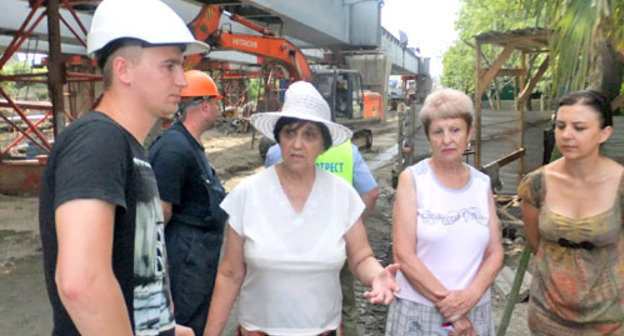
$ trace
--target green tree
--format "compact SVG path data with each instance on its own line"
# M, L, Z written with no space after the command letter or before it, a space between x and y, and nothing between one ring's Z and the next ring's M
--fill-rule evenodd
M47 99L47 88L46 84L36 83L28 83L16 81L0 81L0 85L5 91L9 95L14 97L19 95L24 88L29 89L33 89L37 91L36 98L43 100ZM48 72L46 68L38 69L31 66L30 62L25 61L11 60L0 71L0 75L12 75L36 73Z
M624 73L624 0L462 0L462 7L455 25L459 33L459 41L472 47L475 35L492 30L501 31L531 27L547 28L553 31L550 38L551 60L551 67L545 76L546 81L537 86L543 90L546 86L552 91L551 96L559 96L571 91L588 88L604 92L612 99L621 92ZM458 88L468 81L474 81L474 75L463 69L458 68L471 66L474 72L474 50L471 54L464 48L460 48L456 42L445 54L442 83ZM482 58L486 61L493 61L497 53L489 45L482 48ZM512 57L504 67L517 65L518 60ZM529 61L529 68L536 61L534 56ZM492 85L496 87L501 83L494 81Z
M455 24L456 31L458 30L460 39L466 41L472 41L475 35L494 30L501 31L530 27L536 26L535 20L528 12L529 7L525 4L523 0L463 0L458 19Z
M467 93L474 92L474 84L475 72L474 74L475 59L474 55L475 51L467 44L457 39L452 46L447 50L443 57L443 74L441 78L441 82L443 86L457 89Z
M536 10L529 7L525 0L462 0L462 6L454 26L460 35L451 48L443 55L443 74L441 80L443 85L463 90L467 92L474 92L475 70L475 59L474 36L490 31L503 31L530 27L534 27L539 24L535 14ZM501 49L486 44L482 48L482 60L487 64L494 61ZM512 79L503 80L495 79L491 84L494 91L498 92L499 88L509 83ZM515 54L503 67L510 67L517 66L519 61ZM529 67L535 60L534 56L529 62Z
M257 101L259 97L263 95L264 93L264 87L263 80L260 78L251 78L248 80L247 91L247 100L250 101Z

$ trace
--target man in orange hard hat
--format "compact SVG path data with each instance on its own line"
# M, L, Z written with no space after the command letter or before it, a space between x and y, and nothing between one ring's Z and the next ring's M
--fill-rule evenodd
M171 287L176 319L180 324L190 326L197 335L202 335L205 326L216 275L223 236L223 230L227 214L218 206L226 194L219 179L207 158L201 140L202 133L214 127L220 112L218 101L221 97L215 83L207 74L197 70L192 70L185 73L188 85L182 92L178 120L157 138L150 148L149 159L156 177L165 219L165 239L170 268Z

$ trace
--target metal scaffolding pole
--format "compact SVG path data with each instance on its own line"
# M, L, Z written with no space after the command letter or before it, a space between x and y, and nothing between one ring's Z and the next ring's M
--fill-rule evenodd
M63 128L65 124L64 102L63 91L63 86L65 81L61 50L60 18L59 7L59 0L48 0L47 12L48 20L49 52L49 70L48 81L49 91L54 113L53 114L54 136L56 137Z

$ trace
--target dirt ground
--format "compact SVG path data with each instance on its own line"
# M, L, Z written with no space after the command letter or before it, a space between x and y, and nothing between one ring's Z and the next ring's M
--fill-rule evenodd
M38 200L34 198L25 198L0 195L0 335L12 333L22 335L49 335L51 331L52 319L43 276L42 256L38 231ZM394 196L394 191L391 186L390 172L395 161L388 161L388 154L396 144L396 117L391 113L388 122L373 125L374 139L373 148L362 152L367 162L378 161L374 173L379 185L380 194L374 214L365 222L371 245L381 263L387 265L392 261L391 212ZM227 135L216 128L204 135L206 151L227 189L231 189L243 178L263 168L263 162L258 153L257 144L260 137L256 136L255 148L251 148L251 133L243 134L234 133ZM359 295L358 308L360 314L359 327L365 336L382 336L385 325L386 306L370 306L363 297ZM506 336L524 336L529 334L526 327L526 303L518 303ZM493 289L495 322L498 324L506 298ZM519 256L519 247L510 242L507 246L506 264L515 265ZM365 289L357 283L356 288L360 293Z

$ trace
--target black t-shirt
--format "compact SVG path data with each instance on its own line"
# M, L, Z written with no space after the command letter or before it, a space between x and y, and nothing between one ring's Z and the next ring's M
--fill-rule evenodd
M172 204L172 218L169 225L178 222L190 225L198 226L216 233L222 233L226 214L219 206L225 194L219 179L206 157L203 146L189 133L182 123L178 122L167 129L162 135L158 137L150 148L149 159L158 183L159 192L161 199Z
M54 326L53 335L80 335L60 300L55 282L55 274L58 245L55 227L55 210L65 202L78 199L98 199L116 205L112 257L113 270L122 290L131 321L136 335L173 335L174 319L171 310L169 283L166 267L163 217L154 176L142 146L128 131L102 113L91 111L74 122L59 135L48 160L40 195L39 219L43 248L45 277L54 315Z

